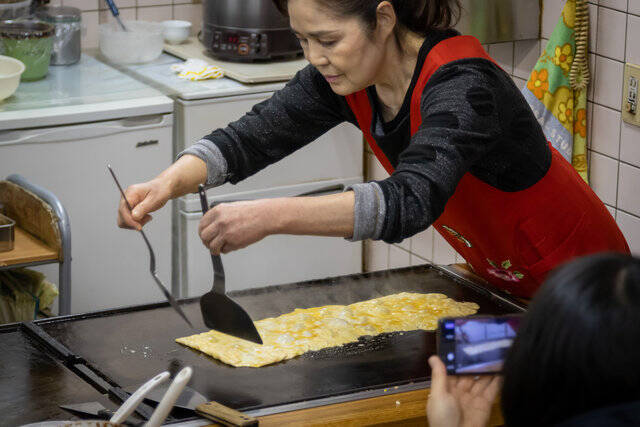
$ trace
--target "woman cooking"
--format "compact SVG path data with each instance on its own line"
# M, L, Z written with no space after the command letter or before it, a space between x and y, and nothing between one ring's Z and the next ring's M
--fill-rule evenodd
M626 242L606 207L557 151L549 145L530 108L507 73L497 66L474 37L462 36L450 28L459 12L458 0L274 0L279 9L288 15L310 65L299 72L286 86L237 121L215 131L180 154L177 161L153 180L129 187L126 194L133 207L131 214L121 200L118 219L120 227L140 228L151 219L150 213L162 207L168 200L197 190L198 184L216 185L238 182L301 148L345 120L359 127L380 162L391 175L384 180L359 184L340 194L315 197L283 198L221 204L210 210L199 223L200 238L213 254L226 253L247 246L275 233L345 237L352 240L377 239L397 243L433 225L478 274L494 285L519 296L530 297L553 267L576 256L603 251L630 252Z

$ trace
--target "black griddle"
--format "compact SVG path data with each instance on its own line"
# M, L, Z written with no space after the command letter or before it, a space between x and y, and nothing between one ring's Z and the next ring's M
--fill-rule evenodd
M49 354L47 350L30 337L17 323L0 329L0 426L15 426L45 420L76 420L77 418L59 408L61 404L97 401L108 407L113 408L112 404L93 387L61 362L58 358Z
M173 374L185 366L193 366L194 374L190 386L208 398L242 411L251 411L332 397L426 381L429 376L427 357L436 352L435 332L419 331L399 332L370 337L361 337L359 341L339 347L308 353L296 358L260 368L234 368L199 352L176 343L174 339L207 330L200 317L198 299L183 301L183 309L191 319L197 319L195 331L188 328L167 303L149 305L35 321L29 334L55 357L65 359L67 365L81 363L107 384L126 387L142 383L163 370L169 370ZM480 305L479 314L499 315L523 311L524 306L507 295L473 283L435 266L427 265L416 267L332 278L228 293L248 311L254 320L277 316L296 309L333 304L344 305L401 292L440 292L459 301L473 301ZM20 375L32 376L31 371Z

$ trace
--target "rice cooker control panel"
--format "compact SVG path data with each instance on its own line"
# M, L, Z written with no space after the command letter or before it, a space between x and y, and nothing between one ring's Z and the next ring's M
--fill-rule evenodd
M248 33L221 31L216 31L213 33L212 50L215 53L227 54L236 56L254 56L262 54L267 54L268 48L268 35L260 33Z

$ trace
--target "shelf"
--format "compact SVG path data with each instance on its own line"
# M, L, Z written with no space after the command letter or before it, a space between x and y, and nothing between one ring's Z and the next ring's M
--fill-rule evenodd
M56 261L58 258L58 252L52 249L48 246L20 228L16 226L15 231L15 241L13 250L6 252L0 252L0 267L19 265L27 263L47 261Z

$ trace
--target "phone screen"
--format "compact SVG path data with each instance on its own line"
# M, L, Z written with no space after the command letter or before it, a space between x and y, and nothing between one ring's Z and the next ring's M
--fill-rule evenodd
M522 316L518 315L509 315L507 316L478 316L440 319L438 333L438 354L447 367L448 374L489 374L501 372L506 355L516 335Z

